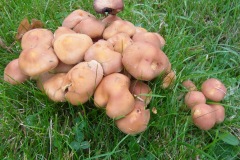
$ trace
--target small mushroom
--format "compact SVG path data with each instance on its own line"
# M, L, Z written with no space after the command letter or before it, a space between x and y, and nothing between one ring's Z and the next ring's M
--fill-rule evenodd
M85 34L89 36L89 37L93 39L102 38L102 35L105 28L105 24L99 20L98 20L95 18L90 17L85 19L84 19L76 25L73 29L75 32Z
M97 61L93 60L92 61L79 63L72 68L67 74L62 85L62 91L66 93L65 96L66 100L70 102L73 105L77 105L82 104L88 101L93 94L96 88L101 81L103 77L103 70L101 66Z
M122 57L120 53L114 51L111 43L104 40L99 40L99 41L92 45L85 53L84 60L86 61L95 60L99 62L102 65L104 74L105 76L110 74L112 73L119 72L121 71L123 67L121 61Z
M102 14L106 13L114 15L123 10L124 6L123 0L94 0L94 8L97 13L101 13Z
M124 33L119 33L117 34L116 34L107 40L109 42L113 45L115 51L120 53L124 53L123 52L127 47L133 43L132 39L130 38L128 34Z
M108 26L113 22L117 20L123 20L121 18L115 15L113 15L109 14L108 16L103 19L102 18L102 22L106 25L104 26Z
M150 113L149 109L145 109L145 105L143 102L137 101L136 100L134 107L134 109L128 114L124 117L120 119L115 121L116 124L119 129L126 134L130 134L133 135L138 134L146 130L148 124L150 119Z
M96 106L102 108L106 108L106 114L111 118L116 119L126 115L132 111L135 103L133 95L130 93L129 89L130 83L130 79L124 75L119 73L114 73L107 76L105 76L97 88L94 94L94 102Z
M65 27L72 29L79 23L84 19L87 18L91 17L95 18L95 16L91 14L90 13L83 10L77 9L79 10L76 10L69 14L63 21L62 26Z
M190 80L186 80L182 82L182 85L189 91L197 91L197 88L195 84Z
M137 26L135 27L136 29L136 34L139 33L148 32L145 28Z
M61 88L63 84L64 79L66 75L66 73L60 73L56 74L47 80L43 83L43 88L48 97L55 102L62 102L66 101L65 98L65 93Z
M52 48L46 49L47 48L35 47L37 48L32 48L26 49L22 51L19 57L19 66L23 73L31 77L34 77L39 75L42 73L50 71L58 65L58 59L54 52Z
M15 59L13 60L7 64L7 65L4 70L4 80L9 83L14 85L22 83L29 79L29 76L25 75L21 70L19 67L18 60L19 59Z
M37 75L36 81L37 83L36 84L38 89L41 89L39 90L44 91L43 84L49 79L55 75L55 73L50 72L47 72L43 73L38 76Z
M224 99L225 95L227 94L227 90L223 83L219 80L214 78L210 78L203 82L202 87L201 85L201 90L206 97L208 99L213 101L218 102Z
M21 46L23 50L25 49L39 47L48 49L48 48L52 47L53 33L49 30L47 29L38 28L30 30L23 35L21 42Z
M188 108L192 109L191 108L198 104L204 104L206 103L206 99L203 93L199 91L192 91L188 92L185 96L185 100L184 98L185 103L188 107Z
M199 104L197 105L196 105L192 108L191 113L194 124L199 128L203 130L208 130L210 129L215 125L216 121L216 116L214 111L212 107L206 104Z
M129 46L124 50L123 55L122 62L126 70L135 78L139 80L148 81L152 80L153 79L159 75L169 70L170 66L170 63L167 56L166 57L165 53L155 46L149 43L143 42L134 42L133 44Z
M54 33L54 38L52 42L53 45L54 43L54 41L60 36L64 34L76 34L76 32L71 29L70 29L66 27L58 27L57 31L56 29Z
M115 35L115 34L120 33L125 33L129 35L129 37L131 37L135 34L136 30L135 26L131 23L128 21L121 20L117 20L113 22L106 28L105 29L103 33L103 38L107 40L108 39Z
M140 33L136 33L132 36L134 37L132 38L134 42L141 41L153 44L154 45L159 48L161 48L165 45L165 41L163 37L157 33L149 32L138 32Z
M172 84L173 86L173 82L174 83L176 79L176 75L174 71L172 69L171 72L166 75L163 79L163 81L162 88L165 89L171 86Z
M136 100L143 102L147 105L150 103L152 97L151 96L152 91L150 87L145 83L141 81L137 80L133 80L132 82L131 80L130 91L134 96Z
M218 104L210 104L209 107L210 105L213 109L215 113L216 117L216 123L218 124L223 122L225 117L225 109L222 105Z
M55 74L58 73L66 73L74 67L76 65L69 65L64 63L60 61L59 61L58 65L53 69L48 72L50 72Z
M71 65L72 64L76 64L84 60L84 55L87 50L93 43L92 39L88 36L84 34L79 34L75 33L77 34L64 34L60 36L55 40L54 45L54 50L59 59L64 63L67 64Z

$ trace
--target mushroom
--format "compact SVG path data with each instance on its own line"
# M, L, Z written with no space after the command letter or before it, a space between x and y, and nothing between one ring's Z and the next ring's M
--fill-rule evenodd
M114 15L123 10L124 6L123 0L94 0L94 8L97 13L102 13L100 14L108 13Z
M150 119L150 112L148 108L146 111L145 106L145 105L143 102L137 101L136 100L134 107L134 109L128 114L124 117L115 121L116 124L119 129L126 134L128 134L133 135L138 134L146 130L148 124Z
M19 66L23 73L31 77L34 77L40 75L40 74L48 71L53 69L54 68L58 65L58 59L54 52L52 48L47 49L45 48L38 47L34 48L24 49L21 53L19 57Z
M222 105L218 104L210 104L210 105L213 109L215 113L216 117L216 123L218 124L223 122L225 117L225 109Z
M227 90L223 83L219 80L214 78L210 78L203 82L202 87L201 85L201 90L206 97L208 99L213 101L218 102L224 99L225 96L227 92Z
M64 34L60 36L55 40L54 45L54 50L59 59L64 63L67 64L71 65L72 64L76 64L82 61L83 61L84 55L87 50L93 43L92 39L88 36L84 34L79 34L75 33L77 34Z
M53 69L48 72L55 73L55 74L58 73L66 73L74 67L76 65L71 64L73 65L69 65L64 63L60 61L59 61L58 65Z
M199 104L197 105L196 105L192 108L191 113L194 124L199 128L203 130L208 130L210 129L215 125L216 121L216 116L213 108L210 106L206 104Z
M182 85L189 91L197 91L197 88L194 83L190 80L186 80L182 82Z
M100 40L97 42L88 49L85 53L84 60L86 61L95 60L99 62L102 65L104 74L105 76L115 72L119 72L123 69L121 61L122 57L120 53L114 51L111 43L104 40Z
M133 44L129 46L124 50L123 55L122 62L126 70L135 78L139 80L148 81L152 80L153 79L159 75L169 70L170 66L170 63L167 56L166 57L165 53L155 46L149 43L143 42L134 42Z
M66 101L65 98L65 90L64 92L61 88L63 84L64 79L66 75L66 73L59 73L57 74L56 74L47 80L43 83L43 88L48 97L55 102L62 102Z
M173 85L173 84L176 79L176 75L174 71L172 69L171 72L166 75L163 79L162 88L165 89L172 85Z
M73 29L75 32L85 34L92 38L93 39L101 38L104 30L105 28L105 24L99 20L98 20L95 18L90 17L85 19L84 19L76 25Z
M66 100L70 102L73 105L77 105L82 104L88 101L93 94L96 88L102 79L103 77L103 70L101 66L97 61L93 60L92 61L79 63L72 68L67 74L62 85L62 91L66 93L65 96Z
M47 29L38 28L30 30L23 35L21 42L21 46L23 50L30 48L32 48L39 47L48 49L48 48L52 47L53 33L49 30Z
M14 85L22 83L29 79L29 76L25 75L21 70L19 67L18 59L15 59L13 60L7 64L7 65L4 70L4 80L9 83Z
M199 91L192 91L188 92L185 96L185 100L184 98L185 103L188 107L188 108L192 109L191 108L198 104L202 104L206 103L206 99L203 93Z
M165 45L165 41L162 36L161 37L158 33L148 32L138 32L140 33L136 33L132 36L134 37L132 38L134 42L141 41L150 43L154 45L159 48L161 48Z
M147 105L150 103L152 97L151 96L152 91L150 87L145 83L141 81L137 80L133 80L132 82L131 80L130 88L130 92L132 93L136 100L143 102Z
M102 18L102 22L106 25L104 26L108 26L113 22L117 20L123 20L121 18L115 15L113 15L109 14L108 16L103 19Z
M124 33L119 33L117 34L116 34L107 40L109 42L113 45L115 51L120 53L124 53L123 52L127 47L133 43L132 39L130 38L128 34Z
M95 16L83 10L77 9L79 10L76 10L69 14L63 21L62 26L65 27L72 29L79 23L84 19L87 18L91 17L95 18Z
M136 30L135 26L131 23L128 21L121 20L117 20L113 22L107 27L106 27L103 33L103 38L107 40L108 39L115 35L115 34L120 33L125 33L129 35L129 37L131 37L135 34Z
M43 84L49 79L55 75L55 73L49 72L45 72L41 74L37 77L36 82L37 88L41 90L42 91L44 91Z
M136 35L137 33L148 32L145 28L137 26L135 27L136 29Z
M119 73L114 73L104 77L94 93L94 102L96 106L102 108L106 108L106 113L110 118L117 119L128 114L129 113L134 109L134 105L135 103L133 95L130 93L129 89L130 83L130 79L124 75Z
M57 31L56 29L54 33L54 38L52 42L53 45L54 43L54 41L60 36L64 34L76 34L76 32L71 29L70 29L66 27L58 27Z

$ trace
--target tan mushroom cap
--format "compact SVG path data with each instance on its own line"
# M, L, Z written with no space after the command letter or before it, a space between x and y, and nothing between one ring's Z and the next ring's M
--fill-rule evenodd
M109 14L108 16L103 19L102 20L103 23L107 26L111 24L113 22L117 20L123 20L121 18L115 15L113 15Z
M55 73L66 73L74 67L76 65L69 65L64 63L60 61L59 61L58 65L53 69L48 72Z
M55 40L54 45L54 50L56 54L61 61L66 64L75 64L80 62L83 61L84 55L87 50L93 43L92 39L88 36L84 34L79 34L75 33L77 34L64 34L60 36Z
M215 113L216 117L216 123L218 124L223 122L225 118L225 109L222 105L218 104L212 104L209 106L211 106Z
M4 70L4 80L9 83L14 85L22 83L29 79L29 76L25 75L21 70L19 67L18 60L19 59L15 59L11 61L10 61L7 65Z
M43 84L49 79L55 75L55 73L49 72L45 72L37 76L36 80L37 84L36 84L39 90L40 89L42 91L44 91Z
M64 34L76 34L76 32L71 29L70 29L66 27L57 27L59 28L55 30L54 34L54 38L52 44L54 44L54 41L60 36Z
M145 28L137 26L136 27L136 33L148 32Z
M133 41L129 36L127 33L120 33L116 34L107 40L109 42L113 45L115 51L120 53L124 53L123 52L127 47L133 43Z
M130 79L124 75L119 73L113 73L103 78L103 79L97 88L94 94L94 102L97 107L106 107L106 114L111 118L119 118L126 115L132 111L135 103L133 95L130 93L129 89L130 83Z
M121 20L117 20L113 22L104 30L103 34L103 38L107 40L108 39L115 35L115 34L120 33L125 33L129 35L131 37L135 34L136 30L135 26L130 22L128 21Z
M140 33L136 33L132 36L134 37L132 38L134 42L141 41L150 43L154 45L159 48L161 48L165 45L165 41L162 36L161 37L158 33L148 32L138 32Z
M79 10L76 10L69 14L63 21L62 26L65 27L72 29L80 22L84 19L90 17L96 18L95 17L95 16L91 14L90 13L83 10L77 9Z
M88 101L93 94L96 88L102 79L103 75L103 70L101 66L97 61L93 60L89 62L83 62L79 63L72 68L67 74L62 86L62 91L66 92L65 97L72 105L77 105L82 104Z
M137 101L139 101L144 102L147 106L150 103L151 99L152 98L150 94L152 93L152 91L150 87L145 83L141 81L137 80L133 80L132 82L131 80L130 91L134 96Z
M116 121L116 124L119 129L126 134L130 134L133 135L138 134L146 130L148 124L150 119L150 112L148 108L146 111L145 106L145 105L143 102L137 101L136 100L135 105L133 111L132 110L129 114L122 118Z
M47 29L37 28L29 31L24 34L21 41L21 46L23 50L25 49L39 47L45 48L49 48L52 47L53 33L49 30Z
M48 71L53 69L54 68L58 65L58 59L54 52L52 48L46 49L38 47L34 48L32 48L26 49L22 51L19 57L19 66L23 73L27 75L32 77L40 75L40 74Z
M98 20L94 18L90 17L85 19L84 19L73 28L73 29L75 32L85 34L92 38L92 39L101 38L104 30L105 28L105 24L99 20Z
M133 44L129 46L124 50L123 55L122 62L126 70L135 78L141 80L148 81L153 79L162 73L167 71L169 68L170 63L167 56L166 57L165 53L155 46L149 43L143 42L134 42Z
M66 101L65 98L65 93L61 88L63 84L64 79L66 75L66 73L60 73L56 74L44 82L43 85L44 90L48 97L55 102L62 102Z
M112 44L104 40L100 40L97 42L88 49L85 53L85 55L84 60L86 61L95 60L99 62L102 65L104 74L105 76L115 72L120 72L122 69L122 61L121 63L122 58L121 54L117 52L114 51L113 48Z
M182 82L182 84L186 89L190 91L194 91L195 90L196 92L197 88L196 85L190 80L186 80Z
M186 105L187 105L189 109L193 108L194 106L200 104L204 104L206 103L206 99L203 93L199 91L192 91L188 92L185 96L185 97L184 101Z

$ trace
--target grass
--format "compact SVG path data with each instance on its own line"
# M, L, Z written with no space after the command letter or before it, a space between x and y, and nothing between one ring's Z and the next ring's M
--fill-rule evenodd
M20 21L26 17L39 19L45 23L45 27L53 31L59 26L63 20L71 11L80 8L95 14L92 7L92 0L71 0L67 1L59 0L37 0L33 1L27 0L17 0L13 1L3 0L0 3L0 37L5 46L0 49L0 129L0 159L134 159L199 159L240 159L240 146L236 143L240 137L240 98L240 5L238 0L214 0L210 1L204 0L193 1L189 0L182 1L164 0L139 0L133 1L125 0L125 11L118 15L138 26L142 26L152 32L158 32L166 38L166 45L163 50L168 56L177 75L177 79L172 89L160 90L161 80L157 78L149 83L155 95L149 106L150 111L153 107L157 107L157 114L151 113L151 119L147 130L139 135L133 136L123 134L116 127L113 121L108 118L103 111L94 107L92 101L76 107L66 103L55 103L49 100L41 91L37 89L34 81L29 81L21 85L13 86L3 82L3 74L4 68L9 61L17 57L21 51L20 43L14 39ZM194 81L199 89L202 82L209 77L219 78L227 87L228 93L226 97L221 103L226 107L226 118L224 123L217 125L209 131L202 131L193 125L189 112L183 102L183 95L187 91L180 85L183 80L190 79Z

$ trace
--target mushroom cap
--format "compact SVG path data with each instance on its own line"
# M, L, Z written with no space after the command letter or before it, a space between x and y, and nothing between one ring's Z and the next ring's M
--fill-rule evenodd
M136 29L136 33L148 32L145 28L137 26L135 27Z
M213 109L215 113L216 117L216 123L218 124L223 122L225 117L225 109L222 105L216 104L210 104L210 105Z
M55 40L54 45L54 50L59 59L64 63L69 65L78 63L82 61L83 61L84 55L87 50L93 43L92 39L88 36L84 34L79 34L75 33L77 34L64 34L60 36Z
M153 79L162 73L166 72L169 68L170 63L167 56L166 56L164 52L159 49L155 46L149 43L143 42L134 42L133 44L129 46L124 50L123 55L122 62L126 70L135 78L141 80L148 81Z
M99 40L99 41L92 45L85 53L84 60L86 61L95 60L99 62L102 65L104 74L105 76L115 72L120 72L122 69L123 68L121 60L122 60L122 57L120 53L114 51L111 43L104 40Z
M58 65L53 69L48 72L57 73L66 73L74 67L76 65L69 65L64 63L60 61L59 61Z
M95 16L91 14L90 13L83 10L77 9L79 10L76 10L69 14L63 21L62 26L65 27L72 29L80 22L84 19L90 17L96 18L95 17Z
M162 88L165 89L172 85L173 85L173 84L176 79L176 75L174 71L172 70L171 69L170 73L167 74L163 79L163 81Z
M9 83L14 85L17 84L22 83L29 79L29 76L28 76L23 73L19 67L18 60L19 59L15 59L11 61L10 61L7 65L4 70L4 80Z
M134 135L142 132L146 130L148 124L150 119L150 112L148 108L146 111L145 106L145 105L143 102L137 101L136 100L134 107L134 108L129 114L124 117L120 119L115 121L116 124L119 129L126 134L129 134Z
M106 114L111 118L118 118L126 115L132 111L135 103L133 95L130 93L129 89L130 83L130 79L124 75L119 73L115 73L105 76L97 88L94 94L94 102L97 107L106 107Z
M203 93L199 91L192 91L188 92L185 96L185 100L184 98L185 103L188 107L190 109L194 107L194 106L198 104L202 104L206 103L206 99Z
M55 30L54 34L54 38L52 42L53 45L54 43L54 41L60 36L64 34L76 34L76 32L71 29L70 29L66 27L57 27L59 28Z
M133 43L133 41L129 36L127 33L120 33L116 34L107 40L109 42L113 45L115 51L120 53L124 53L123 52L127 47Z
M202 87L201 85L201 90L207 99L217 102L218 102L224 99L225 95L227 94L227 90L223 83L219 80L214 78L210 78L203 82Z
M90 17L85 19L84 19L73 28L73 29L75 32L85 34L94 39L99 38L101 38L104 30L105 28L105 24L99 20L98 20L94 18Z
M135 34L136 30L135 26L130 22L128 21L121 20L117 20L113 22L107 27L106 27L103 33L103 37L104 39L108 39L115 35L115 34L119 33L123 32L121 33L125 33L127 34L131 37Z
M133 39L134 42L140 41L150 43L154 45L159 48L161 48L165 45L165 41L162 36L161 37L158 33L148 32L139 32L134 34L132 39Z
M65 98L73 105L77 105L82 104L88 101L89 99L93 94L96 88L102 79L103 77L103 70L101 66L97 61L93 60L92 61L79 63L72 68L67 74L64 81L62 86L62 90L66 93Z
M39 90L44 91L43 84L49 79L55 75L55 73L49 72L45 72L43 73L39 75L38 75L36 80L38 89L41 89Z
M54 68L58 65L58 59L54 52L52 48L46 49L38 47L34 48L32 48L26 49L22 51L19 57L19 66L23 73L27 75L32 77L40 75L40 74L48 71L53 69Z
M111 23L117 20L123 20L121 18L115 15L113 15L109 14L108 16L103 19L102 20L102 21L105 25L106 26L110 25Z
M47 29L38 28L30 30L23 35L21 42L21 46L23 50L25 49L39 47L45 48L49 48L52 47L53 33L49 30Z
M137 80L132 80L134 81L131 81L130 87L130 91L134 96L136 100L143 102L147 105L150 103L152 97L148 94L151 94L152 92L151 88L145 83L141 81Z
M196 85L190 80L186 80L182 82L182 85L189 91L194 91L195 90L196 92L197 88Z
M94 0L94 8L97 13L103 13L101 14L108 12L110 14L114 15L123 10L124 6L123 0Z
M196 105L192 108L191 113L194 124L199 128L203 130L208 130L212 128L215 124L216 120L216 116L214 111L212 107L206 104L199 104L197 105Z
M45 92L49 98L55 102L62 102L66 101L65 98L65 93L61 88L63 84L64 79L66 75L66 73L59 73L54 75L43 83L43 87Z

